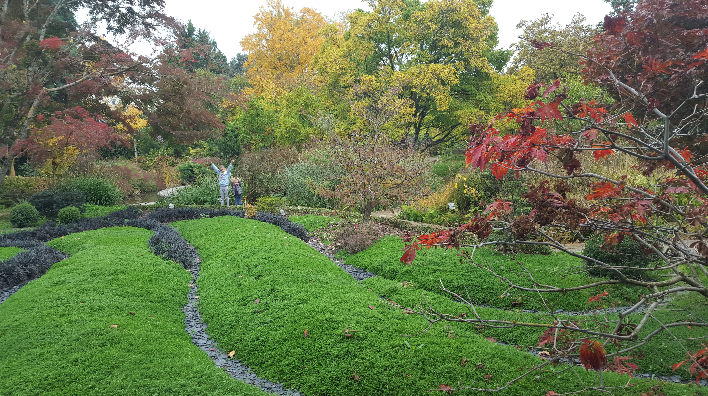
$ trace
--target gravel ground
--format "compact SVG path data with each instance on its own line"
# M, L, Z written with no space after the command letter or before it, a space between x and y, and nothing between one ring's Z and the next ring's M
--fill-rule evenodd
M214 361L216 365L224 370L233 378L258 387L267 392L278 395L289 395L298 396L302 394L297 391L284 388L282 384L276 383L260 378L248 368L248 366L233 358L229 358L227 354L216 346L216 342L210 338L207 332L207 326L202 320L198 310L198 294L197 279L199 275L199 269L191 271L193 278L191 283L193 286L188 294L188 303L182 308L185 315L185 330L192 337L192 342L209 356Z

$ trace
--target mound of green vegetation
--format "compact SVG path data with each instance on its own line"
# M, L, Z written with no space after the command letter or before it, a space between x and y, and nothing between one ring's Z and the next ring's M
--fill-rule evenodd
M301 216L289 216L288 219L293 222L302 225L308 232L312 232L323 229L332 224L336 224L344 220L337 217L333 217L313 215L303 215Z
M553 317L526 314L519 316L512 312L521 309L533 309L549 312L533 293L523 294L519 293L511 294L506 283L501 282L488 271L477 267L465 260L461 261L455 250L434 249L418 251L415 262L408 267L399 261L404 244L397 236L383 239L369 249L347 258L346 263L376 273L378 277L364 280L368 287L406 307L414 307L422 302L421 292L435 309L445 313L471 315L464 306L453 301L453 297L441 289L441 280L445 287L478 305L504 309L509 311L491 310L477 306L477 311L484 319L514 320L527 323L553 323ZM519 275L519 261L532 275L534 280L540 284L572 287L593 282L577 269L582 266L582 261L564 253L555 253L551 256L520 254L514 256L518 261L490 249L477 249L475 256L476 261L520 285L524 278ZM593 311L599 304L588 302L589 297L608 290L609 294L604 306L629 306L645 289L621 285L604 285L601 289L552 294L544 293L545 302L552 311L560 309L567 311ZM685 359L685 351L681 348L666 348L674 339L669 333L661 333L633 354L640 371L664 375L681 374L684 379L690 379L688 372L671 372L671 365ZM527 347L535 347L543 330L527 327L518 327L511 329L483 329L483 334L507 343ZM662 308L654 314L655 320L650 320L640 338L656 330L663 323L691 320L681 305L702 306L696 301L676 300L674 306ZM679 338L699 338L708 332L704 329L675 328L671 331ZM556 312L557 318L575 320L602 320L602 316L568 316L561 312ZM680 342L688 350L698 350L701 346L700 340L694 339ZM637 324L643 315L629 316L631 323ZM616 351L615 345L609 344L608 353ZM708 316L708 307L704 310Z
M50 245L74 256L57 264L43 276L25 286L0 306L0 394L15 395L47 394L52 395L122 394L207 395L221 394L266 395L262 391L232 379L193 344L184 330L184 315L180 309L186 303L191 275L179 265L156 257L148 250L147 242L152 233L142 229L123 227L77 233L52 241Z
M15 247L0 247L0 261L8 259L16 255L23 250L19 248Z
M379 298L380 289L398 287L393 281L371 280L361 284L313 249L274 226L231 216L173 223L184 237L198 249L203 260L200 278L200 309L212 335L223 350L236 350L236 356L261 376L309 394L348 395L419 395L444 383L496 388L517 376L519 368L536 364L540 360L513 347L490 342L471 325L452 323L438 324L422 334L428 323L422 316L408 314ZM570 391L579 376L589 383L595 375L580 368L557 367L541 383L532 378L520 380L515 386L531 394ZM605 384L626 384L628 377L606 372ZM650 386L645 384L626 390L620 390L615 394L635 394L639 389L649 390ZM663 388L670 394L682 394L685 386ZM519 333L518 338L531 343L530 336Z

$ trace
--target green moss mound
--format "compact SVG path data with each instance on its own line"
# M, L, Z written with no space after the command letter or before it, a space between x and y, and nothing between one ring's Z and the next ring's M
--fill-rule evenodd
M122 227L73 234L50 242L52 246L74 256L57 264L43 276L25 286L0 306L0 395L142 395L149 394L172 395L266 395L260 390L232 379L193 344L184 330L184 315L181 310L185 302L191 276L179 264L162 260L149 252L147 242L152 233L142 229Z

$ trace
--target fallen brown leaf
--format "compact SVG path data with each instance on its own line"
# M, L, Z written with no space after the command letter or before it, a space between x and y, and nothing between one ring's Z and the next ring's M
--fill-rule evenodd
M452 394L453 392L452 387L449 385L444 384L440 384L439 388L435 389L438 390L446 392L444 393Z

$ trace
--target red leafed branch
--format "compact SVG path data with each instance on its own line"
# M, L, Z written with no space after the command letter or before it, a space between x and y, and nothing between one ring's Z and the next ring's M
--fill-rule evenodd
M580 358L580 362L584 365L586 369L592 369L596 371L600 371L603 368L607 361L606 356L606 352L601 342L587 339L582 339L583 343L580 347L579 352Z

